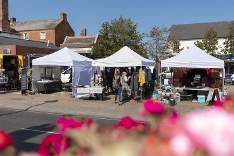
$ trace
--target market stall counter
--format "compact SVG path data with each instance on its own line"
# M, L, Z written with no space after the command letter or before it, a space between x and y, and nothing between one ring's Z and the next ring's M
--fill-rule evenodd
M49 91L52 91L61 90L61 81L57 80L46 80L44 81L37 81L35 84L36 87L38 92L40 92L44 91L45 93Z
M197 99L197 96L200 95L205 95L205 97L207 97L210 89L209 87L193 87L195 88L189 87L175 87L176 90L180 90L184 92L181 93L180 91L181 100L192 101L193 99Z

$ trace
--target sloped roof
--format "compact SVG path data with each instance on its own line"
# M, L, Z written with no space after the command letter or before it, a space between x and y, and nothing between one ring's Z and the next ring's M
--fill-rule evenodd
M55 45L50 43L47 48L47 43L45 42L41 42L29 40L27 40L15 38L6 37L0 36L0 45L15 45L29 47L44 48L56 49L57 50L60 48L56 46Z
M91 36L80 36L70 37L66 37L66 38L63 44L60 45L60 47L77 48L89 48L93 43L97 43L96 42L98 35L95 35Z
M230 26L234 26L234 21L223 21L221 22L217 22L201 23L187 24L173 25L171 26L169 35L168 40L174 40L172 39L179 40L183 40L196 39L200 39L204 38L205 33L211 28L212 28L218 33L217 36L219 38L224 38L228 35L229 29Z
M33 21L19 22L15 22L11 24L11 28L12 28L18 31L39 30L50 29L54 29L61 21L61 19L51 19L47 20L39 20Z
M66 43L94 43L95 42L95 38L98 36L94 35L96 36L83 36L69 37L67 38Z

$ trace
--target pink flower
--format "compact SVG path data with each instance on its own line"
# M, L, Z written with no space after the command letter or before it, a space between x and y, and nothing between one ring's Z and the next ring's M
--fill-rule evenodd
M82 127L84 123L83 122L79 122L74 119L75 118L69 117L61 117L57 120L56 124L60 126L60 133L64 133L68 128L75 128Z
M192 151L193 153L194 147L194 146L189 137L183 133L177 133L177 134L173 136L170 142L170 145L171 149L176 155L185 156L191 155Z
M168 119L168 120L171 124L175 124L178 120L179 118L179 114L177 110L173 110L172 114Z
M144 109L150 113L155 114L159 114L163 113L164 109L164 107L162 103L158 101L150 99L148 100L147 100L143 103L144 107Z
M210 154L208 155L217 156L230 156L234 155L234 146L233 142L234 134L234 127L232 124L234 120L234 114L229 113L223 109L219 107L215 107L211 109L200 110L200 111L193 112L187 115L182 121L183 128L185 133L191 140L194 144L199 146L205 150Z
M58 154L62 152L67 151L65 150L69 147L70 141L70 140L64 138L62 134L52 134L48 135L43 139L41 144L40 145L36 150L36 152L42 156L48 156ZM54 153L55 152L57 153Z
M148 126L146 123L138 121L133 120L130 116L126 116L122 118L121 118L118 123L113 127L115 128L122 127L129 130L129 129L138 128L147 128Z
M5 147L10 146L13 144L13 141L12 137L3 130L0 130L0 150L3 150Z
M223 107L224 103L224 102L220 100L216 100L218 101L215 101L213 105L219 107Z
M127 129L130 129L135 126L135 122L130 116L126 116L126 117L121 118L117 124L116 123L115 128L119 127L123 127Z
M92 125L94 122L95 121L91 118L83 118L79 120L81 121L76 120L75 118L69 117L60 117L57 121L56 123L59 127L60 125L60 133L64 133L68 128L81 128L83 127Z

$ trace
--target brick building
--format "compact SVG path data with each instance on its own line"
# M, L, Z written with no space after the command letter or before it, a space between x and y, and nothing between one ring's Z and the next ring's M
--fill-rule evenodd
M27 58L29 55L38 55L43 56L43 55L52 53L58 50L60 48L51 43L43 42L28 40L20 39L21 37L21 33L11 28L10 23L10 21L8 17L8 0L0 0L0 54L9 55L22 55L23 61L21 65L26 66L30 63ZM0 66L4 65L3 64L2 60L0 58Z
M65 37L68 36L73 36L76 34L75 33L70 25L67 20L67 14L63 13L60 14L60 18L56 19L43 20L39 20L23 22L17 22L15 17L10 18L10 25L12 29L18 32L19 32L20 36L21 39L38 41L43 42L47 42L52 43L59 47L61 43L63 43Z
M85 56L91 58L93 57L93 53L92 50L91 45L97 42L99 36L98 35L93 35L87 36L87 31L85 27L83 27L85 28L81 31L80 36L66 36L66 38L64 40L63 44L60 45L61 48L66 47L71 49L76 52Z

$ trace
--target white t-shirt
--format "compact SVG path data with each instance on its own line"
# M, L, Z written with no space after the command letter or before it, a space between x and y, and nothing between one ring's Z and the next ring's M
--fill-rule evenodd
M234 74L232 74L231 78L234 82Z
M125 82L127 82L128 78L127 80L127 76L122 77L124 78Z

